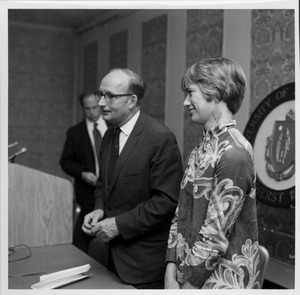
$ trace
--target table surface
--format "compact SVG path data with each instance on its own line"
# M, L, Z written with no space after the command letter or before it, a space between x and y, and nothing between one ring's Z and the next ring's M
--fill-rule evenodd
M24 248L16 249L16 253L9 257L9 263L8 270L9 274L8 285L8 289L31 289L31 285L38 283L41 275L63 270L74 267L90 264L91 268L89 272L93 274L91 276L76 282L60 287L60 289L129 289L134 287L121 281L116 275L109 271L95 260L71 244L64 244L66 245L61 245L37 247L31 247L31 256L25 259L17 261L11 261L24 257L28 253L28 249Z

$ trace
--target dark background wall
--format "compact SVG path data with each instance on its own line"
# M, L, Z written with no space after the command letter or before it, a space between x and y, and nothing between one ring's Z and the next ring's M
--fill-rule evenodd
M60 155L65 137L66 128L72 124L74 80L75 42L75 34L70 30L66 30L44 27L10 24L9 29L9 95L8 112L9 144L18 141L18 145L10 150L10 154L24 146L29 151L18 158L18 162L27 166L55 175L62 176L62 172L58 164Z

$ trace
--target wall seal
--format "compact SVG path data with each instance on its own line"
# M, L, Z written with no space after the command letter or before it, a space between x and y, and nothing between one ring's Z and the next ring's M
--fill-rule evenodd
M289 83L277 89L271 93L260 103L252 114L245 128L244 135L253 146L256 169L257 170L256 195L257 199L265 204L277 207L295 207L295 83Z

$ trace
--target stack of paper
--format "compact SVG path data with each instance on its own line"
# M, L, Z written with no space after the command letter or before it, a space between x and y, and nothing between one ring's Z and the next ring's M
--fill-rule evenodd
M40 282L31 286L32 289L52 289L57 288L70 283L80 280L89 276L91 275L86 273L90 268L90 264L85 265L68 269L45 275L40 276Z

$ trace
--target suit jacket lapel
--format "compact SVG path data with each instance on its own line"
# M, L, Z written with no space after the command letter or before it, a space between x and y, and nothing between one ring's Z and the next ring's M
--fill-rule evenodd
M145 121L145 117L143 113L141 112L139 117L128 139L127 140L125 145L116 162L111 185L109 191L109 195L118 177L126 162L126 161L130 155L134 150L139 140L139 136L141 133L143 129Z

